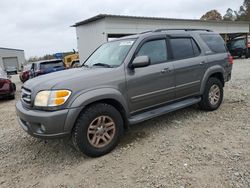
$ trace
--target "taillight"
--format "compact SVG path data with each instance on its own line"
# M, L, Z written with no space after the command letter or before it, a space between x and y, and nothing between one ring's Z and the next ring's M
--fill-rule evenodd
M230 53L229 55L228 53L228 62L231 66L233 63L233 58Z

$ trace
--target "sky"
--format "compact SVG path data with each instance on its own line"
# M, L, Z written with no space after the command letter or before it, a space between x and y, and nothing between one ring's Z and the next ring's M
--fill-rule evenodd
M25 55L27 59L32 56L40 56L53 53L71 51L77 48L75 28L70 26L77 22L78 22L101 13L106 14L110 14L157 17L193 19L198 19L206 12L213 9L217 9L223 16L229 7L238 10L239 6L243 4L243 0L153 0L149 1L137 0L93 0L89 1L83 0L0 0L0 47L12 48L16 48L25 50Z

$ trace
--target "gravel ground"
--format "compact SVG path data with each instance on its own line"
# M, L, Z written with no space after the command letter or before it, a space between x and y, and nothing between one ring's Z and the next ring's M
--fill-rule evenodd
M88 158L73 149L67 141L61 140L50 140L46 141L30 137L18 125L15 113L15 101L0 101L0 187L118 187L176 187L180 188L193 187L250 187L250 64L250 60L235 60L232 80L226 84L224 101L219 110L212 112L205 112L198 110L195 106L185 109L133 126L127 131L118 147L111 153L99 158ZM19 97L21 84L17 76L13 76L13 81L17 83L17 101Z

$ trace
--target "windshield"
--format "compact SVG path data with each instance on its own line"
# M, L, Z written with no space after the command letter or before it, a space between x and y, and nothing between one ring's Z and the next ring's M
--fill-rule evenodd
M45 69L52 68L63 67L64 65L62 61L50 61L52 62L41 63L40 65L40 69Z
M100 47L88 58L84 64L84 66L92 67L93 66L115 67L117 67L122 64L126 56L133 44L135 40L136 39L125 39L127 40L122 40L110 42L104 44Z
M27 71L31 69L31 64L27 64L29 65L25 65L23 68L23 71Z

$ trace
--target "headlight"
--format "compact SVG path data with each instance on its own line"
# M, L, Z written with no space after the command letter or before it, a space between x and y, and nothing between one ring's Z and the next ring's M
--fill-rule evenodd
M53 91L44 91L38 92L35 98L35 100L34 105L38 107L53 107L63 105L67 100L71 94L71 91L67 90L55 90Z

